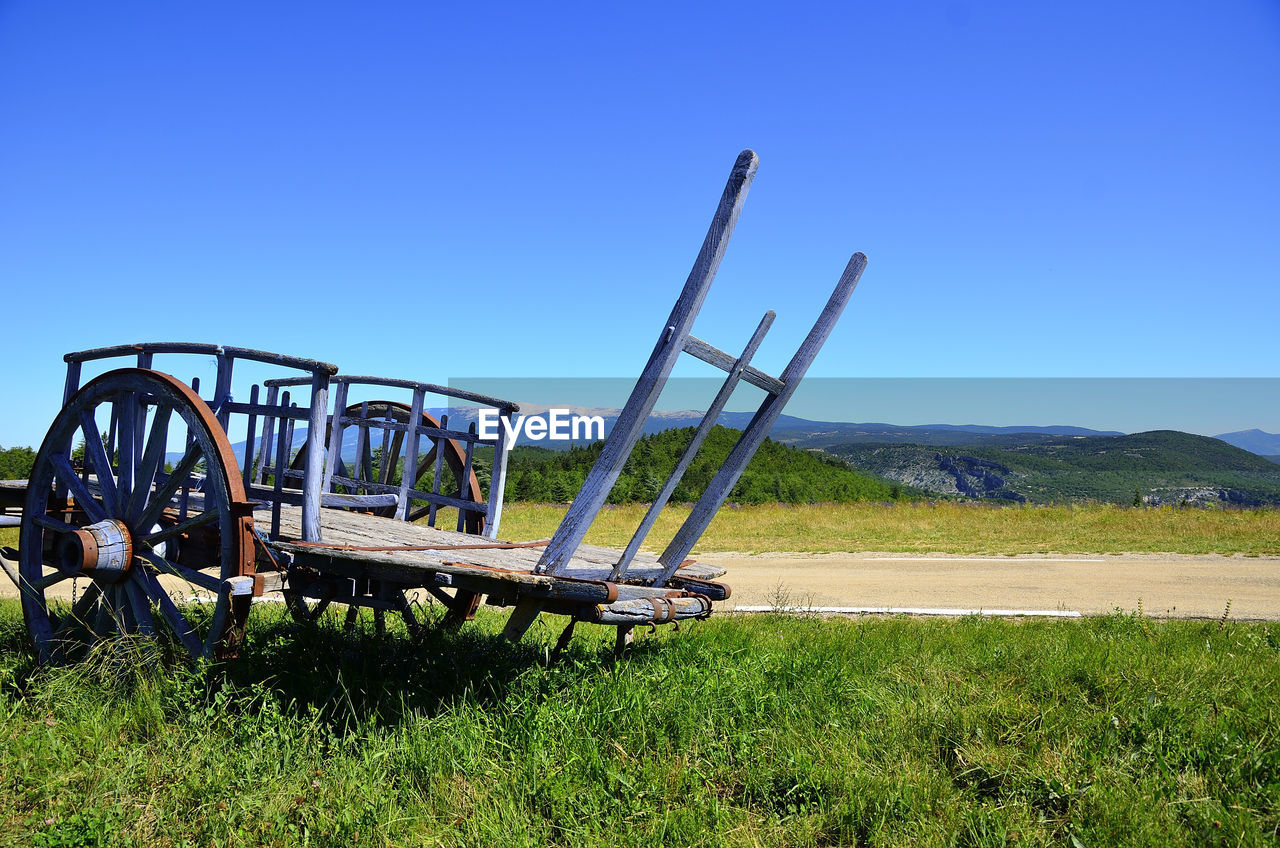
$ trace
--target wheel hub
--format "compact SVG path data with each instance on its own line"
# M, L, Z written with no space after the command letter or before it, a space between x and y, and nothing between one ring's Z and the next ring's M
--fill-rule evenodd
M132 564L133 554L133 544L127 525L116 519L107 519L64 534L58 540L56 561L58 569L65 575L74 576L82 573L107 582L117 582L125 577Z

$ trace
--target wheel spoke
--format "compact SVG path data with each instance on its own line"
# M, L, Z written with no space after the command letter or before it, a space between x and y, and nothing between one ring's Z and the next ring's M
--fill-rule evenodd
M135 551L136 555L148 563L159 572L173 575L217 595L222 591L222 581L218 578L190 568L167 559L152 552L145 552Z
M30 516L30 521L40 527L58 532L69 532L77 529L74 526L45 514L38 514Z
M116 634L126 634L134 632L135 626L131 613L131 605L124 587L120 585L114 585L109 588L110 606L110 617Z
M155 576L144 570L138 570L136 577L144 592L158 607L171 628L191 655L197 658L202 655L203 647L193 627L182 614L173 601L161 586Z
M216 509L210 509L179 523L166 527L161 530L149 535L139 535L136 540L148 543L153 547L164 541L215 521L220 517L220 511Z
M101 505L95 500L66 457L59 455L54 455L51 459L55 474L59 481L67 486L77 503L88 517L91 523L97 523L108 518Z
M94 642L104 639L109 635L111 628L111 617L109 598L111 591L109 587L102 589L99 600L90 629Z
M117 447L117 486L121 503L126 502L130 499L135 483L135 473L137 469L138 459L136 454L137 446L137 423L138 398L135 392L128 391L121 393L116 401L119 419L119 441Z
M41 591L67 579L72 576L60 571L55 571L53 573L34 580L29 581L31 586Z
M151 601L146 595L136 575L126 583L125 587L137 626L137 631L147 636L155 635L155 622L151 610Z
M89 409L81 409L79 417L80 428L85 445L85 456L95 473L101 493L104 506L107 512L112 515L119 515L119 500L114 472L103 445L101 435L98 431L96 421Z
M172 409L166 406L157 405L147 442L139 468L128 510L129 519L141 514L147 503L154 480L164 458L168 437L168 428Z
M203 455L198 441L193 441L188 447L183 457L175 467L161 487L153 494L146 507L136 521L135 526L146 528L153 526Z

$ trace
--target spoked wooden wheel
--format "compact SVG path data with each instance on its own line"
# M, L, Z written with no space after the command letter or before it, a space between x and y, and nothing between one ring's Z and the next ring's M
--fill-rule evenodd
M396 483L400 464L405 454L403 431L394 431L383 441L378 428L371 426L368 437L370 441L363 455L354 460L361 467L348 469L344 466L338 471L341 475L388 485ZM485 503L475 470L467 468L465 451L459 441L446 439L441 471L440 493L478 504ZM376 400L348 405L344 415L408 423L412 412L410 405L398 401ZM449 611L444 620L445 626L453 627L474 616L480 597L476 593L457 590L451 596L438 589L433 592ZM296 592L285 591L286 601L294 618L300 622L315 622L330 605L330 600L310 599ZM436 490L435 471L438 442L432 441L420 451L413 488L423 491ZM412 604L405 592L393 588L384 599L392 612L400 612L410 633L417 633L421 626L412 610ZM462 530L470 534L482 534L485 526L484 518L479 512L465 512ZM406 520L415 521L429 516L431 505L418 502L410 505ZM357 622L358 608L351 604L346 611L343 624L349 631ZM380 634L385 628L385 610L374 609L375 627ZM392 506L368 509L371 514L392 518L397 510ZM423 411L421 424L439 429L441 421ZM303 458L300 452L291 465L293 470L301 471ZM332 430L326 429L326 445Z
M224 433L205 402L188 387L168 374L140 369L122 369L99 376L75 394L54 421L38 453L29 483L20 538L20 571L24 617L40 661L75 658L93 643L120 635L170 636L194 658L229 654L241 637L252 592L253 555L252 522L237 464ZM170 466L165 461L170 445L182 455Z

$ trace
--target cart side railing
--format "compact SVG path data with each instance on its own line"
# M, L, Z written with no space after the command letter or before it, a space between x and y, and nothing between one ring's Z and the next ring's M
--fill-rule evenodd
M457 509L457 529L482 524L484 536L496 539L500 524L509 453L509 419L520 409L516 403L453 387L393 378L342 375L332 378L333 411L327 420L328 442L320 496L322 506L363 509L390 509L397 520L411 520L413 501L427 503L426 522L435 527L439 507ZM474 421L465 429L450 427L447 414L437 421L425 412L428 394L496 410L499 422L495 438L482 437ZM274 433L269 421L259 440L259 472L275 463L275 485L280 488L286 480L308 480L308 476L288 466L286 455L292 436ZM474 470L475 449L482 444L494 448L488 496L483 500L465 498L463 488ZM377 387L409 391L409 403L384 400L349 405L352 387ZM460 444L463 458L457 493L445 492L443 472L448 442ZM302 381L284 378L266 381L268 407L287 407L288 389ZM434 458L428 489L416 484L422 441L433 445ZM357 434L354 456L350 465L342 453L347 429L355 427ZM279 535L278 506L273 509L272 536ZM398 484L391 473L403 458L403 469ZM271 496L288 501L288 490L276 489ZM291 429L294 417L285 413L278 417ZM261 487L261 479L246 480L247 486ZM379 455L379 467L375 472L373 455Z
M286 420L291 426L279 428L292 434L292 422L299 420L307 421L308 437L302 449L304 460L304 484L299 492L287 496L302 507L302 538L307 541L320 541L319 515L324 457L323 434L327 416L329 384L339 368L331 363L253 349L204 343L158 342L115 346L70 353L63 356L68 367L64 390L64 406L80 387L83 363L111 358L134 357L137 368L152 369L156 355L187 354L213 357L217 363L213 391L206 401L229 440L232 414L247 416L246 443L241 470L247 481L253 476L254 462L252 451L258 419L267 421ZM233 394L235 363L240 359L305 372L305 377L290 378L295 384L309 386L310 394L306 407L291 403L280 405L258 403L258 384L251 386L248 403L237 401ZM278 494L259 486L245 489L249 498ZM185 502L191 490L200 487L193 474L192 481L183 484L180 499ZM119 423L113 419L109 425L108 442L113 445L119 437ZM200 393L200 379L190 379L192 389ZM141 428L130 428L136 433L141 433Z

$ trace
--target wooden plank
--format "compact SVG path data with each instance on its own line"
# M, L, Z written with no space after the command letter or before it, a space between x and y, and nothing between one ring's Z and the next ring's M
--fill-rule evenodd
M438 428L420 424L417 429L419 435L425 437L450 439L463 442L479 442L492 445L492 441L482 439L475 433L444 428ZM354 416L341 416L344 425L354 425L362 423L373 428L388 430L404 433L410 428L406 422L376 418L371 419Z
M467 401L483 406L499 408L512 413L519 411L519 406L514 402L495 398L458 388L393 378L361 375L340 375L334 380L349 384L372 385L407 389Z
M421 421L424 402L424 390L419 387L414 390L409 419L415 426L406 439L404 468L399 495L400 499L396 509L395 518L404 522L410 502L409 492L416 480L418 460L418 436L416 427Z
M731 355L714 347L698 338L691 336L686 341L684 350L695 357L724 371L732 372L739 362ZM753 367L748 366L743 369L742 380L771 394L779 394L784 386L781 381Z
M258 451L258 468L253 483L261 483L272 460L272 449L274 445L274 430L276 418L284 410L277 403L279 389L275 387L268 387L266 405L271 409L260 412L264 418L264 423Z
M230 413L280 418L290 418L296 420L309 420L310 413L309 409L296 408L288 409L283 409L278 406L272 406L270 399L264 404L259 404L252 400L248 403L240 402L228 402L225 406ZM257 388L256 384L253 388Z
M432 494L437 495L441 494L443 460L446 448L446 441L442 439L437 439L434 446L435 456L433 469ZM436 523L437 504L433 501L429 501L428 520L428 525L434 527ZM442 416L442 424L447 426L448 416ZM417 439L418 435L415 429L413 438ZM406 466L406 474L409 471Z
M320 496L323 489L324 460L323 445L323 436L328 415L328 373L316 372L312 379L310 405L303 486L305 497L303 508L303 538L308 541L319 541L321 537L320 506Z
M466 442L464 468L459 480L458 498L462 499L466 489L469 485L472 472L474 447L475 441L471 440ZM482 516L484 511L475 509L467 510L459 509L456 530L462 532L465 527L467 512L479 512ZM469 434L476 435L476 422L472 422L469 427ZM480 492L476 491L476 496L480 497Z
M399 499L398 494L350 494L327 492L322 494L321 503L323 507L334 508L363 508L367 509L397 506Z
M357 435L356 454L354 463L355 475L363 481L371 481L373 477L371 453L369 445L369 427L367 422L368 414L368 401L363 401L361 407L361 420L357 425ZM367 493L367 489L362 486L358 490Z
M507 447L508 436L506 423L510 421L510 414L505 409L499 412L500 419L492 469L490 477L490 488L486 514L484 536L495 540L498 536L505 491L509 454Z
M284 471L289 461L289 440L291 436L291 421L281 419L276 448L276 463L273 475L273 485L274 495L272 502L271 537L276 538L280 537L283 512L283 493ZM289 391L284 391L280 403L282 407L289 408L291 395ZM299 515L300 532L304 523Z
M394 565L401 580L420 581L423 571L442 570L442 565L466 563L477 569L501 569L531 576L542 550L537 547L474 549L479 540L474 535L371 515L323 509L325 548L294 545L288 540L297 538L300 532L298 507L286 507L282 510L281 532L271 546L293 553L299 551L312 562L316 557L338 557L357 565L362 562ZM583 544L575 554L563 576L605 582L620 553L616 550ZM636 556L628 577L639 584L651 583L662 573L662 566L654 555L642 552ZM724 573L723 568L700 564L692 564L680 569L680 576L712 581ZM374 551L342 550L328 545L360 547L406 546L428 548L414 551ZM535 575L540 580L553 580L550 576Z
M347 398L347 384L338 382L334 394L334 414L330 417L329 430L329 439L326 459L324 465L324 479L321 488L322 493L332 492L332 479L341 463L341 449L343 441L342 433L344 429L341 412L345 409Z
M241 468L243 483L246 487L253 482L254 462L254 455L253 450L257 434L257 421L258 415L256 411L247 412L246 435L244 453ZM260 387L256 384L252 384L250 391L250 405L254 407L258 406Z
M602 452L554 535L538 566L540 572L556 574L567 565L618 478L645 425L683 347L720 264L758 166L758 159L753 151L745 150L737 159L694 265L632 393L617 419Z

